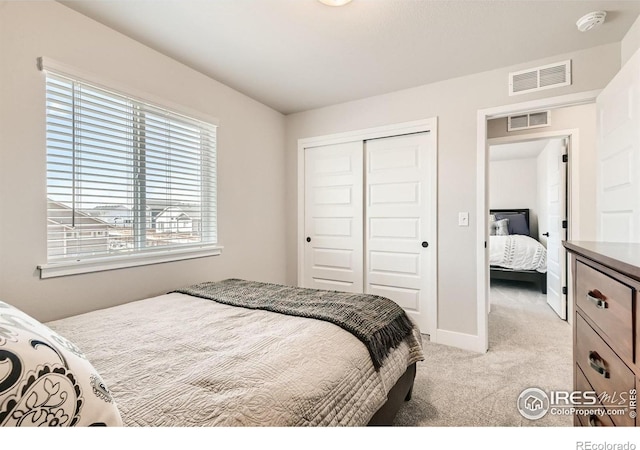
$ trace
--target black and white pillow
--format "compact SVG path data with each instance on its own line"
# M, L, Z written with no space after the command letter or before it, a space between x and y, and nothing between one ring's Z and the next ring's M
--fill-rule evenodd
M25 313L8 304L0 302L0 426L122 426L120 414L110 392L94 367L74 344Z
M509 219L502 219L500 220L496 220L490 223L490 235L497 236L505 236L510 234L508 229Z

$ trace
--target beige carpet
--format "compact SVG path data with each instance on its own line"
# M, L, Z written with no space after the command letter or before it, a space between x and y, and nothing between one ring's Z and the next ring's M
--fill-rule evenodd
M572 389L572 338L571 327L567 322L560 320L546 303L546 297L531 285L505 281L492 283L491 292L491 312L489 316L489 351L485 354L479 354L428 342L428 336L424 337L426 360L418 364L412 399L403 406L396 417L395 425L400 426L572 426L573 417L548 415L534 422L520 416L516 406L517 399L521 391L529 387L537 387L547 391L557 389L568 390Z

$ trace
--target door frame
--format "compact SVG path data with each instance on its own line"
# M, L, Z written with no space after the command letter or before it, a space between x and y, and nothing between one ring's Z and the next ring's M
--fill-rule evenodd
M438 205L437 158L438 148L437 117L420 120L393 124L370 128L299 139L297 154L297 246L297 285L301 286L304 279L304 242L305 234L304 230L305 208L304 198L305 186L305 159L304 154L306 148L357 141L364 141L372 139L390 137L422 132L427 132L429 144L433 150L430 154L429 162L431 169L431 203L437 212ZM428 275L430 289L426 296L427 302L424 306L427 314L428 329L420 331L424 334L429 334L431 342L437 342L437 292L437 256L438 244L437 217L436 213L430 219L430 227L434 234L429 240L434 243L430 247L428 258L432 269Z
M546 110L594 103L601 90L592 90L583 92L500 106L478 110L477 115L477 157L476 212L477 216L476 257L477 278L476 282L477 294L477 338L475 349L480 352L486 352L489 347L488 335L489 271L488 250L486 246L489 239L488 228L488 216L485 212L489 210L488 200L488 158L489 152L487 140L487 120L535 110ZM578 171L574 170L570 175L572 184L570 188L577 203L578 187ZM572 167L577 167L574 159ZM573 151L575 157L578 152ZM577 235L570 236L575 239Z
M578 188L579 184L579 152L574 150L579 148L579 129L565 129L556 131L542 132L537 132L533 129L530 133L513 136L509 136L494 138L487 138L487 148L490 153L490 146L539 140L568 139L567 147L566 149L568 157L564 190L564 194L566 198L566 220L568 221L567 234L567 240L579 240L579 235L574 230L580 230L575 225L578 221L577 209L579 205L577 198L579 194ZM572 323L570 312L572 310L573 294L573 289L567 289L566 313L568 322ZM572 286L572 277L570 273L568 262L568 254L565 249L564 254L564 260L566 276L565 280L567 287ZM489 298L487 296L487 313L491 310ZM487 165L487 174L489 180L490 175L489 165ZM487 193L487 204L490 200L490 196ZM540 224L538 221L538 227L540 231ZM576 208L575 212L572 208Z

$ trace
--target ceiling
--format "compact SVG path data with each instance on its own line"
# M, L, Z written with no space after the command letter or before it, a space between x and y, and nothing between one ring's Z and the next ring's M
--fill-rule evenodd
M314 0L86 0L59 2L286 114L376 95L600 45L620 41L640 13L640 1L516 0L355 0L343 7L331 7ZM607 21L600 27L585 33L578 31L575 23L582 15L595 10L607 10Z
M523 141L519 142L504 144L491 145L489 156L491 161L497 161L519 159L527 159L536 158L542 151L553 139L539 139L537 140Z

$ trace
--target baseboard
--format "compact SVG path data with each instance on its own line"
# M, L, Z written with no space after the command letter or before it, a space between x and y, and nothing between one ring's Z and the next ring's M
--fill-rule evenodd
M447 345L474 352L480 353L484 353L487 351L486 346L482 339L479 336L445 330L439 328L434 336L437 336L436 340L431 341L440 344Z

